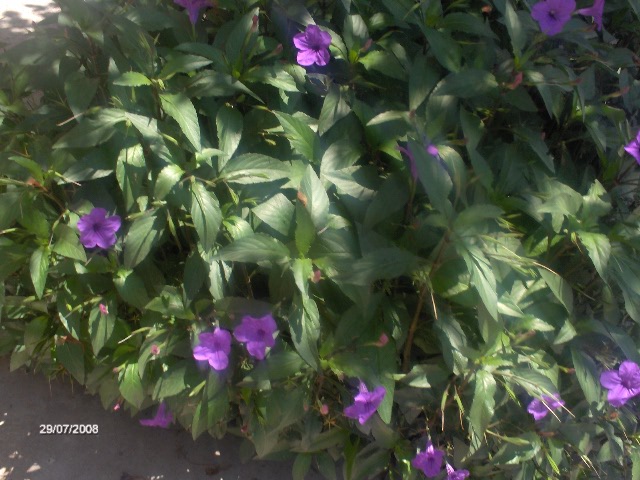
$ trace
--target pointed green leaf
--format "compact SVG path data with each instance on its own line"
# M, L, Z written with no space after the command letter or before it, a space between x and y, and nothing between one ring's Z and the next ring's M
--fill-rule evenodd
M214 248L216 239L222 220L222 215L218 200L213 192L207 190L202 183L194 181L191 186L191 206L190 210L193 222L201 244L205 252L209 252Z
M163 215L164 210L154 210L136 219L132 224L126 237L124 245L124 263L126 268L132 269L146 258L150 252L160 241L165 230L165 219Z
M251 262L272 261L283 261L289 258L289 251L287 247L275 239L269 236L261 234L254 234L254 235L241 238L221 249L214 257L215 259L229 261Z
M197 113L190 99L183 93L172 94L164 93L160 95L163 110L178 123L182 131L193 147L197 151L202 150L200 134L200 130Z
M274 112L284 130L293 150L298 153L311 162L316 161L317 136L310 126L305 123L301 120L291 115L281 112Z
M35 250L31 256L29 265L31 277L35 292L38 298L42 297L49 269L49 261L50 251L48 247L40 247Z

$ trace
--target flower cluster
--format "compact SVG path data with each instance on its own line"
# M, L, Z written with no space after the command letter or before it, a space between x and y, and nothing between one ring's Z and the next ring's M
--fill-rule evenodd
M247 316L243 317L241 324L235 328L233 335L239 342L247 344L247 349L250 355L259 360L265 359L266 349L275 346L273 335L277 330L277 325L271 314L258 318ZM227 331L216 327L213 333L199 333L199 345L193 349L193 355L196 360L207 361L212 368L219 371L225 369L228 365L228 357L231 345L231 334Z
M575 0L542 0L532 7L531 15L539 24L542 31L546 34L550 36L556 35L562 31L565 25L571 18L574 12L581 15L593 17L598 29L602 30L602 18L604 7L604 0L595 0L592 7L576 10L576 4Z
M630 399L640 394L640 365L628 360L622 362L618 370L614 370L603 372L600 377L600 382L603 387L609 390L607 397L609 403L615 407L619 407L623 405Z

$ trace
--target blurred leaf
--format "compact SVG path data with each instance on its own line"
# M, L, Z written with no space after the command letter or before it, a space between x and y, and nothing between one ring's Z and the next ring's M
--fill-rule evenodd
M273 261L277 262L285 260L289 258L289 251L285 245L273 238L263 234L254 234L254 235L241 238L222 248L214 257L216 259L230 261L250 262Z
M428 61L426 56L419 54L415 56L415 60L410 72L409 83L409 104L410 110L415 111L424 101L440 79L440 75L437 68L433 64ZM451 18L451 15L446 16Z
M469 425L471 437L471 452L479 450L484 441L485 431L493 418L495 403L494 397L496 390L496 382L493 376L485 371L481 370L476 372L475 377L475 386L472 405L469 414Z
M88 78L83 72L79 71L70 75L65 79L64 88L68 103L73 115L80 119L90 105L96 93L99 82L97 78Z
M317 141L318 141L316 133L305 123L301 120L283 112L274 112L284 130L293 150L298 153L312 163L316 160Z
M163 93L159 95L161 101L163 110L172 118L177 122L185 136L196 151L202 150L200 132L197 113L189 98L183 93L170 94L168 93Z
M594 361L588 356L582 352L573 344L571 347L571 353L576 376L587 401L591 404L597 405L601 402L602 394L599 379L600 375Z
M505 0L505 21L513 49L514 54L517 58L521 56L521 53L525 46L526 40L527 38L525 29L518 16L518 14L514 9L511 0Z
M208 274L208 269L198 251L192 250L185 261L184 274L183 276L184 280L183 288L185 304L188 307L191 302L195 299L206 279Z
M55 149L64 148L84 148L93 147L103 143L110 139L116 131L115 125L121 122L125 121L125 112L120 110L102 108L94 117L90 118L84 117L80 123L65 134L51 147Z
M409 192L406 186L406 182L403 175L397 174L392 174L385 180L368 207L364 222L365 228L371 228L387 218L392 214L404 208L409 198Z
M296 222L295 235L294 235L296 247L300 255L306 256L316 237L316 231L310 214L306 208L299 202L297 202L295 208L295 218Z
M192 219L202 247L205 252L211 251L214 247L216 242L216 238L222 221L222 215L218 200L213 192L207 190L204 185L197 181L191 183L191 205L190 210Z
M298 294L294 294L294 298L289 316L289 322L293 344L300 355L314 370L319 370L319 358L318 354L317 343L320 333L320 328L319 313L315 301L307 297L304 297ZM297 267L294 264L294 272ZM302 275L307 272L299 272Z
M598 273L602 279L606 279L606 273L611 251L611 245L609 239L606 235L599 233L595 233L582 231L578 231L577 233L580 240L587 250L588 254L592 261Z
M139 309L143 309L149 301L149 299L143 280L132 270L119 270L114 279L114 284L121 298L127 303Z
M127 363L124 369L124 372L120 379L120 392L125 400L133 405L139 410L145 398L144 389L140 377L137 363Z
M220 178L228 182L240 184L248 184L268 182L288 177L290 170L290 164L265 155L254 153L250 153L236 157L227 163L220 173Z
M127 269L132 269L144 260L154 247L158 245L165 232L165 220L161 215L165 210L159 209L146 212L144 216L140 217L133 221L125 239L124 246L124 264Z
M80 343L65 342L64 344L56 345L55 350L55 354L57 359L72 376L82 385L85 383L85 373L84 352Z
M48 247L40 247L34 251L30 258L29 267L32 281L36 295L39 299L42 297L49 269L49 261L50 251Z
M495 456L492 458L491 463L497 465L515 465L532 460L540 450L541 446L540 439L536 433L532 432L527 432L515 438L522 440L521 443L508 442L503 444Z
M349 106L344 99L341 91L338 85L332 83L325 98L319 118L318 123L318 134L322 136L341 119L348 115L351 110Z
M216 125L218 136L219 148L227 155L218 157L218 167L221 171L238 148L242 136L243 126L243 118L241 112L224 104L219 110L216 117Z
M97 357L104 346L110 338L114 330L116 320L114 311L117 307L114 301L106 304L108 313L103 315L98 306L96 306L90 311L88 320L90 337L94 355Z
M362 258L341 266L341 272L335 279L343 283L347 284L367 286L376 280L383 279L390 279L405 275L409 275L414 269L419 268L420 263L420 259L409 252L395 247L377 249L370 251Z
M81 244L75 231L63 223L59 223L54 230L54 237L57 239L53 246L52 251L66 257L85 262L87 261L85 250Z
M329 198L321 182L312 167L308 166L300 186L299 199L308 211L317 230L321 230L327 226L329 207Z
M288 236L295 212L296 208L286 196L281 193L278 193L265 202L252 209L253 212L259 219L272 228L283 235Z
M493 74L484 70L468 68L458 73L451 73L441 82L434 92L434 95L449 95L461 98L470 98L488 95L494 91L497 91L498 84Z
M537 268L538 271L553 293L556 298L561 302L570 314L573 310L573 291L570 285L559 275L544 268Z
M212 62L211 60L198 55L191 55L174 52L171 52L167 55L165 64L158 76L161 79L168 79L172 77L177 73L190 73L203 67L210 65Z
M117 78L112 81L114 85L129 87L135 87L142 86L151 85L151 82L148 77L141 73L132 71L123 73Z
M430 48L429 52L433 54L441 65L451 72L458 72L461 67L462 52L458 43L451 38L448 34L426 27L421 26L423 32L428 42ZM473 87L473 81L467 80L467 87Z

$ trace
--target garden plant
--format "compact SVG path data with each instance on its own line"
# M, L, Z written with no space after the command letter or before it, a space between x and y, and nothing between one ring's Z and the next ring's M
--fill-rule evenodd
M149 427L182 426L198 436L243 436L242 458L294 459L292 478L302 480L311 467L329 479L640 479L640 350L640 216L638 188L640 169L640 0L56 0L62 11L45 21L28 39L0 55L0 354L9 355L12 370L25 366L52 375L68 375L100 397L105 408L126 411Z

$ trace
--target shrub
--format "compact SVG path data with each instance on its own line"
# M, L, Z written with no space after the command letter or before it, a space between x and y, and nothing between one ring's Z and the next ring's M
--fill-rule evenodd
M244 457L279 458L295 454L293 478L301 478L312 465L331 480L341 457L346 479L447 477L498 478L636 478L640 473L636 397L640 392L638 325L640 321L640 217L637 209L639 80L640 10L637 0L580 1L364 0L218 0L211 3L188 0L56 0L62 10L24 42L1 55L0 279L3 283L0 353L11 353L11 369L26 365L52 374L65 372L101 398L105 409L122 406L133 414L159 403L158 416L147 425L166 426L174 419L197 437L206 431L220 438L228 432L246 437Z

